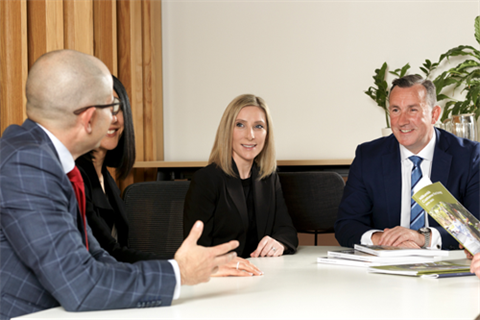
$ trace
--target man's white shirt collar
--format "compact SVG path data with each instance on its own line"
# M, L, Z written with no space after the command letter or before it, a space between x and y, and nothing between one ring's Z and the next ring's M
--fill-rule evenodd
M415 155L420 157L425 160L432 161L433 161L433 157L435 148L436 140L436 132L434 129L432 137L426 146L417 154L413 153L404 146L400 144L401 161L405 161L410 159L407 159L411 156Z
M67 173L74 169L75 166L75 162L70 152L57 137L41 125L37 123L38 126L43 129L50 139L51 140L58 155L63 168L64 172Z

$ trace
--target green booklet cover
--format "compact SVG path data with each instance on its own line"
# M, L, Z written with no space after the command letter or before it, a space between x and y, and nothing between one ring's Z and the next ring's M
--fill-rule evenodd
M472 254L480 253L480 221L474 216L461 204L460 204L440 182L436 182L422 188L411 197L465 248Z
M412 264L384 266L375 266L368 269L369 272L378 273L395 274L399 275L418 276L433 274L460 273L469 273L470 269L469 265L455 263L451 261L437 261L439 262L422 263Z

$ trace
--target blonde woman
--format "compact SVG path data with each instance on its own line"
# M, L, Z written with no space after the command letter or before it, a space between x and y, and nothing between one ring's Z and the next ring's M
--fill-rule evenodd
M287 210L276 170L276 164L272 121L268 107L262 98L249 94L236 97L227 107L218 128L213 148L209 160L209 165L195 173L185 200L184 219L184 227L185 237L197 219L204 222L204 231L197 244L205 246L212 246L231 240L237 240L241 243L236 250L238 257L274 257L294 253L298 244L297 234ZM252 265L247 260L239 258L219 270L218 275L238 275L257 274L250 269Z

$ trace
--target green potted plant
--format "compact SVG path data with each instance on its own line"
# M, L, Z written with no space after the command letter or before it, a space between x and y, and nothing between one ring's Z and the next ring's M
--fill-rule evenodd
M382 135L385 136L391 134L390 124L389 117L388 108L387 104L389 92L389 87L386 78L388 65L385 61L381 68L375 70L375 74L372 78L374 79L374 86L370 86L364 93L368 95L371 99L375 101L379 107L383 109L385 113L386 124L386 128L382 128ZM410 67L411 66L407 63L404 67L388 72L399 77L403 77L407 72Z
M443 63L449 62L451 57L465 57L462 61L455 66L443 72L432 80L436 87L437 101L445 101L441 122L461 117L467 117L474 118L474 121L479 121L480 111L480 50L468 45L462 45L453 48L441 55L438 62L433 63L427 58L420 68L427 79L431 77L433 72ZM386 79L388 64L385 62L380 69L376 69L373 77L374 81L374 86L369 87L365 93L376 102L378 106L384 109L386 118L387 128L390 128L388 109L387 104L389 89ZM476 42L480 45L480 16L476 16L474 25ZM388 72L400 78L406 75L410 65L407 63L405 67ZM453 98L458 93L464 93L464 97L457 99ZM445 91L452 91L451 96L447 95ZM480 131L477 140L480 140Z
M465 60L460 62L459 64L445 72L444 71L446 85L454 85L454 91L458 90L466 93L463 100L459 100L449 97L449 101L445 104L444 111L442 117L442 121L453 115L467 114L474 113L476 120L480 115L480 51L472 46L462 45L451 49L440 56L438 64L443 61L447 61L452 57L464 56ZM477 42L480 46L480 16L476 16L474 26L475 30L474 34Z

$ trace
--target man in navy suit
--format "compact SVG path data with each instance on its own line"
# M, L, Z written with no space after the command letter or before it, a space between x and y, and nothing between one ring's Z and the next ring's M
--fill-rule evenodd
M68 311L80 311L138 307L167 306L178 296L181 284L191 285L209 280L210 276L219 266L235 257L235 253L227 253L238 246L238 242L234 241L212 248L197 246L196 242L202 233L203 225L198 221L172 260L164 261L156 260L140 262L133 264L119 263L102 249L80 217L76 195L67 174L74 169L74 160L79 156L98 146L109 128L114 110L113 84L110 72L101 61L91 56L71 50L62 50L45 54L32 66L27 81L26 89L28 118L22 126L12 125L6 129L0 141L0 247L1 252L0 273L1 292L0 319L6 319L61 305Z
M458 249L458 242L427 214L416 207L416 203L411 201L411 186L416 183L418 177L428 177L433 182L440 181L474 216L479 217L479 184L480 144L471 140L458 138L448 132L433 128L441 113L441 109L436 103L435 87L432 82L417 75L410 75L394 80L389 98L389 111L393 135L362 144L357 147L355 159L352 163L335 225L335 236L341 245L351 247L356 243L431 248Z

